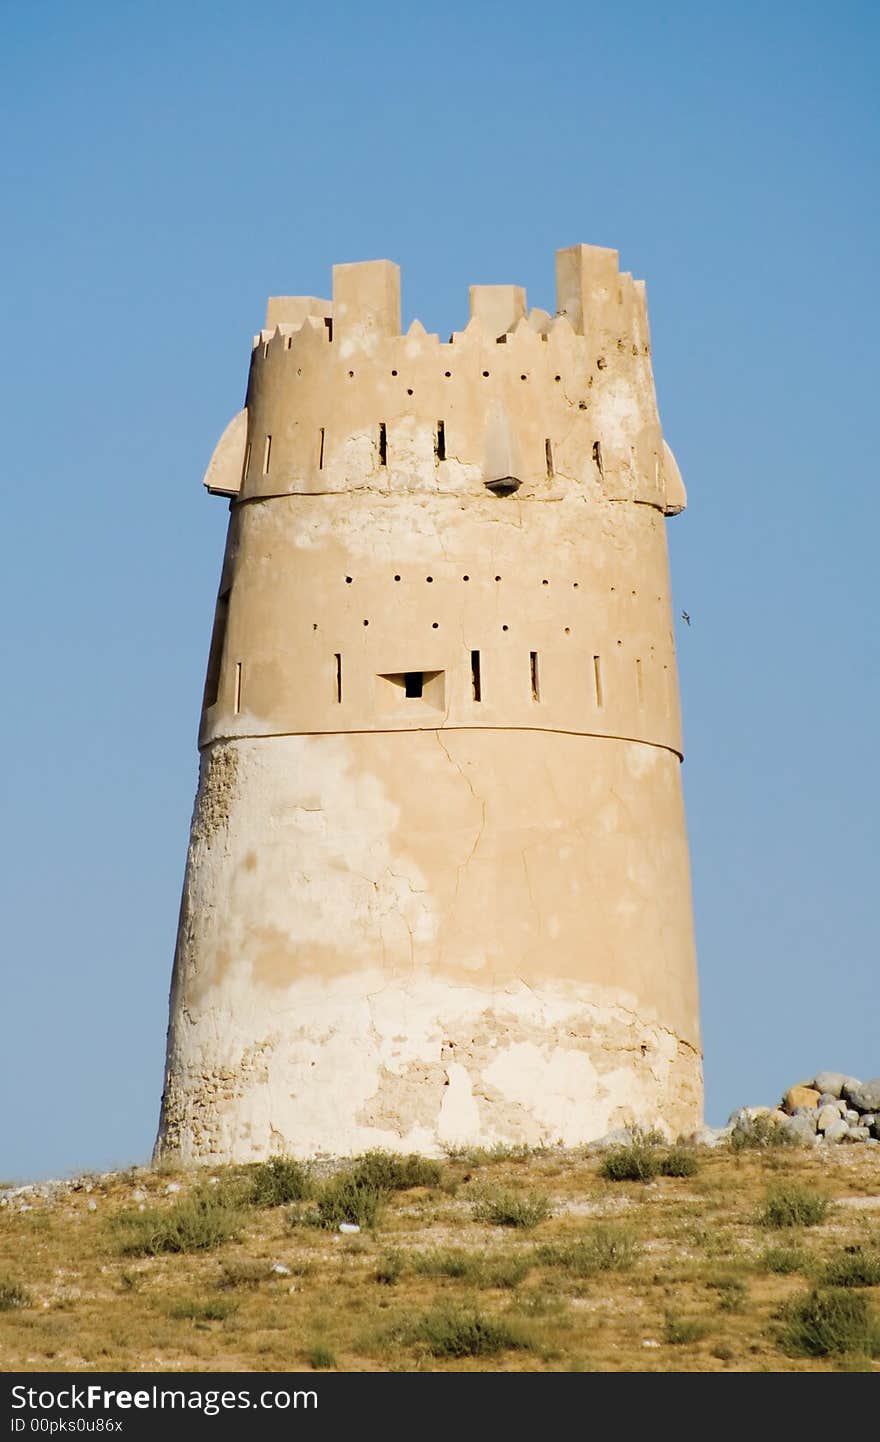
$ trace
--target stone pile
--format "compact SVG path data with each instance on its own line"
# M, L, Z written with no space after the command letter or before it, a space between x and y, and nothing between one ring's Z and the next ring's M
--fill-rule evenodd
M880 1077L864 1082L842 1073L823 1071L810 1080L791 1087L777 1107L757 1106L740 1107L732 1113L727 1126L720 1128L703 1127L692 1139L699 1144L716 1146L728 1141L737 1133L749 1132L761 1118L765 1124L776 1124L806 1144L857 1142L872 1146L880 1145Z
M784 1096L780 1110L787 1119L808 1140L814 1139L829 1142L851 1141L880 1142L880 1077L864 1082L837 1072L822 1071L809 1082L794 1086Z

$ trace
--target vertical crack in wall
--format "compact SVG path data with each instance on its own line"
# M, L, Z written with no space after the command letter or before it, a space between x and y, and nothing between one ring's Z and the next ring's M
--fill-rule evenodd
M457 865L456 874L455 896L458 896L462 874L474 858L485 830L487 810L487 802L478 795L470 779L462 767L453 757L442 739L441 732L437 729L434 734L442 751L452 767L458 772L480 809L481 817L470 852L463 862Z

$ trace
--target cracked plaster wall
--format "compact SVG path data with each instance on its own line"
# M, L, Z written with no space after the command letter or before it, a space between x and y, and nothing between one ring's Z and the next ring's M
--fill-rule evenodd
M277 738L219 743L206 751L187 870L173 997L168 1076L160 1151L191 1161L262 1156L274 1150L353 1152L372 1145L430 1150L467 1140L585 1141L625 1122L660 1123L675 1133L698 1125L701 1104L698 1020L678 760L665 749L606 739L526 732L511 739L487 730Z

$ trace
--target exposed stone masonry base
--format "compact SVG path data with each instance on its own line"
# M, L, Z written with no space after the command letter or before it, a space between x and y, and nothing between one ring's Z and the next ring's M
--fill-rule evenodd
M272 1004L255 1045L244 1043L256 1020L243 998L243 1012L208 1011L197 1026L185 1026L179 1043L192 1060L175 1066L165 1100L163 1136L158 1155L189 1164L255 1160L279 1152L308 1156L331 1149L342 1156L373 1147L430 1153L469 1143L581 1144L627 1125L658 1126L671 1137L691 1132L701 1123L701 1058L691 1046L627 1009L623 999L580 1001L549 990L538 996L522 985L495 996L429 979L402 987L374 978L376 992L365 992L369 977L337 977L332 985L296 984ZM239 1035L238 1044L219 1045L218 1036Z

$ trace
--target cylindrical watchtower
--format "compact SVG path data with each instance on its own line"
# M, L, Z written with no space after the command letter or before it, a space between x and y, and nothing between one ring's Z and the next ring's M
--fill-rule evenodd
M585 1142L624 1122L660 1123L675 1134L699 1124L702 1102L696 979L686 836L680 781L681 740L664 518L684 508L684 487L657 418L643 284L619 272L615 251L579 245L558 253L558 315L528 309L517 286L472 287L470 324L443 344L416 322L401 335L398 268L386 261L334 267L333 300L272 298L265 329L255 341L246 405L222 436L204 480L212 493L229 496L231 512L200 727L201 766L179 928L158 1154L196 1162L384 1147L429 1151L462 1142Z

